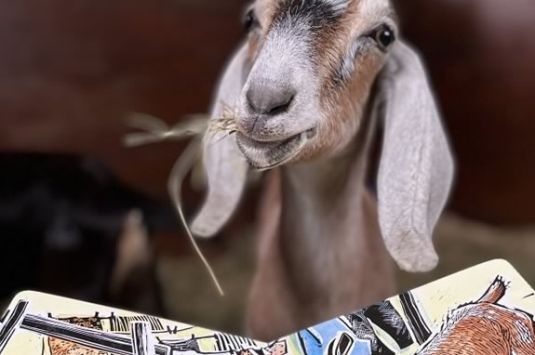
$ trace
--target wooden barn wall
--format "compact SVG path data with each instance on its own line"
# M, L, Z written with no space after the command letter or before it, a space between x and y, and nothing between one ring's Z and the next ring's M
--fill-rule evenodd
M165 196L165 181L171 165L181 148L177 143L132 150L124 149L120 143L125 130L124 117L129 111L145 111L174 122L185 114L206 111L219 70L241 37L240 14L244 1L238 0L91 0L10 0L0 2L0 147L3 151L36 151L81 153L101 159L114 169L125 182L155 196ZM535 28L535 3L521 0L482 0L462 1L440 0L398 1L403 27L407 37L419 47L426 58L458 159L459 169L457 185L451 204L453 209L467 216L498 223L535 223L535 140L533 136L535 129L535 42L532 38Z

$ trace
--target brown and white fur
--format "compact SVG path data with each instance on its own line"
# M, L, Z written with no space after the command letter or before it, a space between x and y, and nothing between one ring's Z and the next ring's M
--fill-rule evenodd
M482 297L477 301L462 305L448 314L447 319L438 333L433 336L415 355L459 355L468 354L507 355L511 354L522 355L535 355L535 330L532 315L517 309L510 309L497 303L506 295L507 285L501 277L497 277Z
M256 0L247 15L248 38L230 62L220 83L213 111L213 119L221 118L226 107L232 108L238 130L236 134L210 133L205 137L204 160L209 186L207 201L191 226L195 234L202 237L214 236L228 220L238 204L250 169L271 170L260 223L258 269L252 286L247 323L252 335L261 339L271 339L389 296L393 290L393 273L388 252L402 269L413 271L425 271L434 267L438 259L431 240L432 232L447 199L453 175L453 164L449 148L423 67L417 54L403 42L393 40L399 37L394 11L388 0ZM365 183L371 139L378 125L385 131L377 181L378 199L367 190Z

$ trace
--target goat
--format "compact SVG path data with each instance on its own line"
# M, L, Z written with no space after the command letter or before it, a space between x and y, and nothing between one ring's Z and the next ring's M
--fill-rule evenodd
M258 267L253 281L248 308L247 329L258 339L272 339L394 294L394 275L388 252L402 269L415 272L431 270L439 261L430 236L447 200L453 176L454 165L449 146L423 66L416 52L400 40L394 9L388 0L256 0L246 13L247 38L228 65L219 85L211 116L213 120L223 117L230 107L236 126L236 133L212 132L205 135L203 157L208 183L207 199L192 224L192 231L199 237L213 237L229 219L239 203L250 168L270 172L261 210L258 234ZM377 181L377 200L365 185L371 146L378 122L383 122L384 136Z

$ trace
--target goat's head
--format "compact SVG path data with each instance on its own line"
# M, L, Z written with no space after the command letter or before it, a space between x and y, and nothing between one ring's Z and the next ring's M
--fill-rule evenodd
M214 235L230 216L237 204L245 182L248 168L269 169L277 166L333 156L346 148L356 136L371 105L370 95L374 84L379 76L377 95L383 105L376 105L384 116L385 138L378 181L380 222L388 249L404 269L425 270L435 265L437 258L429 237L447 198L453 169L448 146L423 68L416 53L399 41L395 14L389 0L256 0L246 12L245 21L248 32L248 39L228 66L219 88L213 114L214 118L221 117L225 107L230 107L238 133L230 136L223 132L209 134L205 146L205 164L209 181L208 201L192 226L195 233L201 236ZM414 260L414 253L420 254L418 260Z
M370 90L377 74L383 66L388 51L395 39L397 30L392 11L387 1L337 0L257 0L246 13L246 25L249 31L246 62L251 65L236 107L236 118L239 131L236 138L240 149L252 166L264 169L285 163L317 158L334 154L345 148L357 132Z

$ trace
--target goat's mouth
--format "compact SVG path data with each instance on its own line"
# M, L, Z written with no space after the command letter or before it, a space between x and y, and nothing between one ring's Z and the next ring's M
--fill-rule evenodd
M297 156L302 150L308 141L316 135L316 129L314 128L290 137L283 140L266 142L262 141L258 141L248 137L240 132L237 133L236 140L239 148L253 168L260 170L268 170L289 162Z

